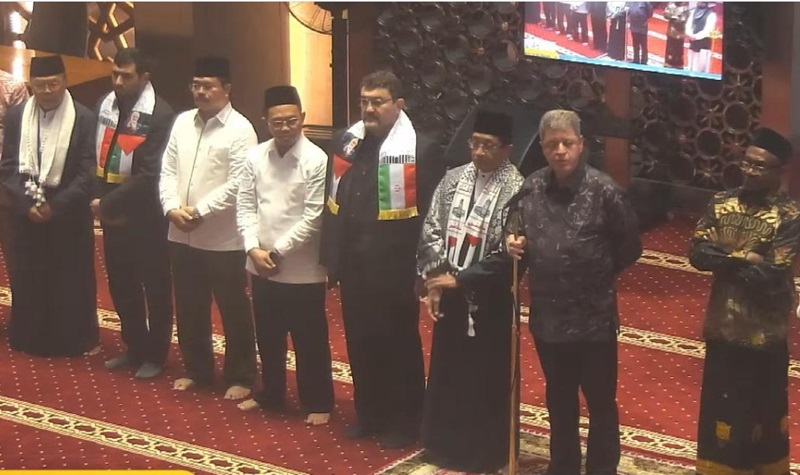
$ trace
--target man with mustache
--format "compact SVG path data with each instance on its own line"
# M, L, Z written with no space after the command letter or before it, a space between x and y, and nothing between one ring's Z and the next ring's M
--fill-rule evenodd
M419 303L416 291L416 250L423 217L427 212L433 192L444 171L443 158L436 143L417 132L405 111L401 81L391 72L379 71L366 76L361 83L361 121L333 135L333 153L328 163L327 204L323 220L322 262L328 269L329 285L339 283L349 360L352 371L357 422L347 430L350 439L379 435L384 448L397 448L411 445L418 437L424 387L424 365L418 326Z
M771 128L759 128L740 163L744 179L741 188L719 193L713 197L692 238L690 261L695 268L714 274L703 330L706 347L698 426L697 473L701 475L736 473L789 473L788 378L789 361L787 335L794 291L792 264L800 246L800 210L798 203L780 190L781 176L792 153L792 147L788 140Z
M257 136L251 123L230 104L231 79L229 61L224 57L203 57L196 60L195 73L190 86L197 108L182 113L175 120L163 158L160 182L160 194L163 211L170 221L169 236L179 342L184 361L185 376L175 381L174 390L187 390L192 387L210 385L214 377L214 355L212 343L211 304L212 296L219 309L225 333L225 360L223 377L228 388L224 398L235 400L247 397L256 372L254 327L249 300L246 293L247 281L244 269L246 258L243 241L237 230L235 208L240 176L249 148L257 144Z

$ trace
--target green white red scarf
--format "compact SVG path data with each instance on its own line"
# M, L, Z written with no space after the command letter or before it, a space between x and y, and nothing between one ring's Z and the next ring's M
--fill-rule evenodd
M410 120L402 110L395 123L381 146L378 163L378 220L398 220L418 216L416 177L416 133ZM333 214L338 214L339 206L336 198L339 184L342 177L351 167L359 146L365 137L365 127L363 121L359 121L344 133L341 152L334 153L329 196L326 203Z
M96 149L97 164L96 173L98 177L105 177L108 183L122 183L130 176L135 149L145 141L148 133L155 104L156 96L152 85L148 82L133 107L126 123L121 126L115 143L111 147L111 143L118 125L120 113L116 96L113 92L107 95L100 107L98 119Z

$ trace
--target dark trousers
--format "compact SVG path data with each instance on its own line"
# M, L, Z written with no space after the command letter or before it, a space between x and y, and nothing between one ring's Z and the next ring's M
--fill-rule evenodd
M556 10L557 4L552 2L542 2L542 8L545 18L547 28L554 28L556 25Z
M573 36L573 38L576 42L589 43L588 26L588 15L585 13L571 12L570 17L570 25L571 23L570 31Z
M171 344L173 316L172 294L166 222L157 221L146 226L142 224L104 227L103 235L105 259L110 293L122 327L122 338L127 347L128 354L137 362L147 362L164 365Z
M212 343L211 307L212 295L220 312L225 336L225 354L223 376L226 384L251 387L256 371L254 326L249 299L246 293L247 283L245 267L246 254L242 251L210 251L195 249L183 244L170 243L175 293L176 312L179 343L183 357L186 376L201 385L211 384L214 377L214 353Z
M593 45L594 49L605 52L607 49L608 33L606 16L604 12L598 13L594 12L590 14L591 18L591 25L593 37Z
M620 456L620 439L618 409L616 399L617 375L617 339L604 342L547 343L537 338L535 343L545 378L546 388L546 401L550 422L550 466L547 472L554 475L579 475L581 466L581 454L579 434L579 389L583 392L590 415L586 465L587 475L605 475L616 474Z
M698 429L697 473L701 475L724 473L775 473L788 474L790 470L788 420L788 374L789 356L785 344L771 351L742 347L723 342L707 341L704 365Z
M424 367L421 341L418 328L419 318L419 303L414 291L413 281L387 284L386 280L391 278L391 273L387 273L386 279L370 279L366 274L351 270L343 273L340 284L342 306L347 342L347 347L354 388L354 403L359 424L376 431L418 436L424 392Z
M569 29L571 13L570 6L559 2L556 5L556 16L557 28L559 32L564 33L570 33Z
M648 54L647 33L643 33L631 32L632 43L633 49L633 63L647 64L648 58Z
M261 358L263 391L254 398L264 408L280 408L285 404L286 382L287 335L291 335L296 358L296 374L299 399L304 410L310 413L322 413L331 412L334 400L330 349L325 309L326 283L290 284L268 281L251 276L255 325L259 352Z

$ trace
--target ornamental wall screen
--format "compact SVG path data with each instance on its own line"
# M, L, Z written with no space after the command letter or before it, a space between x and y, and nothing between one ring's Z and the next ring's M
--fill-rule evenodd
M632 176L713 189L737 186L741 178L736 162L749 141L760 116L763 49L760 14L751 4L726 3L724 46L726 62L723 81L698 80L651 73L633 73L631 96L633 121L620 123L609 120L605 99L604 68L522 56L523 6L517 2L449 3L392 3L380 4L375 38L377 66L392 69L404 83L409 114L422 129L441 136L446 143L470 109L477 103L521 103L541 112L554 108L573 109L581 115L585 134L589 137L590 162L599 166L605 136L631 136Z

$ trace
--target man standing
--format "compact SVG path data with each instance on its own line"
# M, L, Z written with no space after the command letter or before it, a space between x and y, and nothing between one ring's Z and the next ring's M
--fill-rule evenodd
M510 253L517 258L525 254L531 280L530 293L531 302L530 327L545 377L547 405L551 429L549 474L578 475L582 466L579 433L579 389L584 393L590 415L586 468L588 474L615 474L620 456L619 420L616 398L617 376L617 334L619 326L615 282L618 275L637 260L642 250L635 213L623 192L609 176L583 163L581 159L583 148L579 117L573 111L553 110L544 114L539 127L542 149L549 166L534 173L524 183L520 205L521 228L519 236L510 235L507 242Z
M251 123L230 105L231 84L228 59L215 57L197 59L194 77L190 86L197 108L179 114L174 123L163 159L160 182L160 194L163 211L170 221L169 236L175 292L179 344L183 355L186 376L175 381L175 390L186 390L195 385L205 386L212 383L214 376L214 356L212 343L211 304L212 295L219 309L225 333L225 353L224 378L227 385L226 399L241 399L249 395L256 369L253 321L246 290L247 282L244 269L246 258L236 224L235 205L241 171L249 148L257 144L257 136Z
M9 332L10 344L13 349L41 356L80 356L98 346L99 328L96 313L96 289L94 265L94 238L92 218L89 206L93 190L95 120L92 112L74 101L66 88L66 76L63 62L60 56L32 58L30 72L33 97L22 105L9 110L6 116L4 148L0 165L0 179L12 198L17 236L13 245L12 287L13 299Z
M418 252L418 267L426 282L428 311L435 323L429 375L422 422L422 442L432 461L438 466L457 471L494 473L506 464L509 455L511 322L513 313L511 260L503 248L507 203L521 188L523 178L508 159L512 146L512 119L505 114L478 112L470 142L472 163L450 170L437 188L424 224Z
M418 324L419 302L415 291L416 273L416 249L422 222L420 215L426 215L433 191L443 173L443 161L435 142L417 133L405 112L400 80L391 72L379 71L366 76L361 83L361 120L346 131L338 131L333 137L333 153L328 164L327 209L323 218L322 262L328 269L330 284L339 282L349 358L353 377L357 423L348 429L348 436L355 439L379 434L384 447L405 447L417 440L424 388L424 368Z
M274 138L252 149L244 166L237 202L237 221L249 256L247 268L250 273L257 338L262 365L263 393L238 405L243 411L259 407L278 411L285 405L287 333L291 334L297 361L297 383L300 402L307 415L306 424L313 425L327 424L333 405L333 387L328 329L325 310L326 272L319 262L320 233L324 200L327 154L303 135L302 129L305 115L296 88L289 86L276 86L265 91L264 109L268 128Z
M94 216L102 222L105 257L110 293L121 322L123 340L127 347L126 353L106 361L106 368L113 370L128 366L138 366L136 377L144 379L158 375L165 364L172 336L172 294L167 239L167 221L161 210L158 194L158 183L162 156L174 113L169 104L156 94L150 81L151 61L138 48L120 49L115 58L112 73L113 92L105 96L98 104L97 155L97 194L91 205Z
M0 70L0 150L2 150L5 117L7 110L26 101L29 96L25 83L6 71ZM14 224L12 199L4 189L0 186L0 247L2 251L7 273L10 277L11 260L13 259L12 246L14 235Z
M719 193L713 197L704 216L699 221L692 243L690 262L699 270L714 272L714 278L704 324L706 348L698 430L697 474L704 475L726 473L789 473L788 370L789 363L787 333L794 292L792 264L800 245L800 209L797 202L779 191L782 171L792 152L791 144L773 129L761 128L756 131L741 163L744 179L742 188Z

